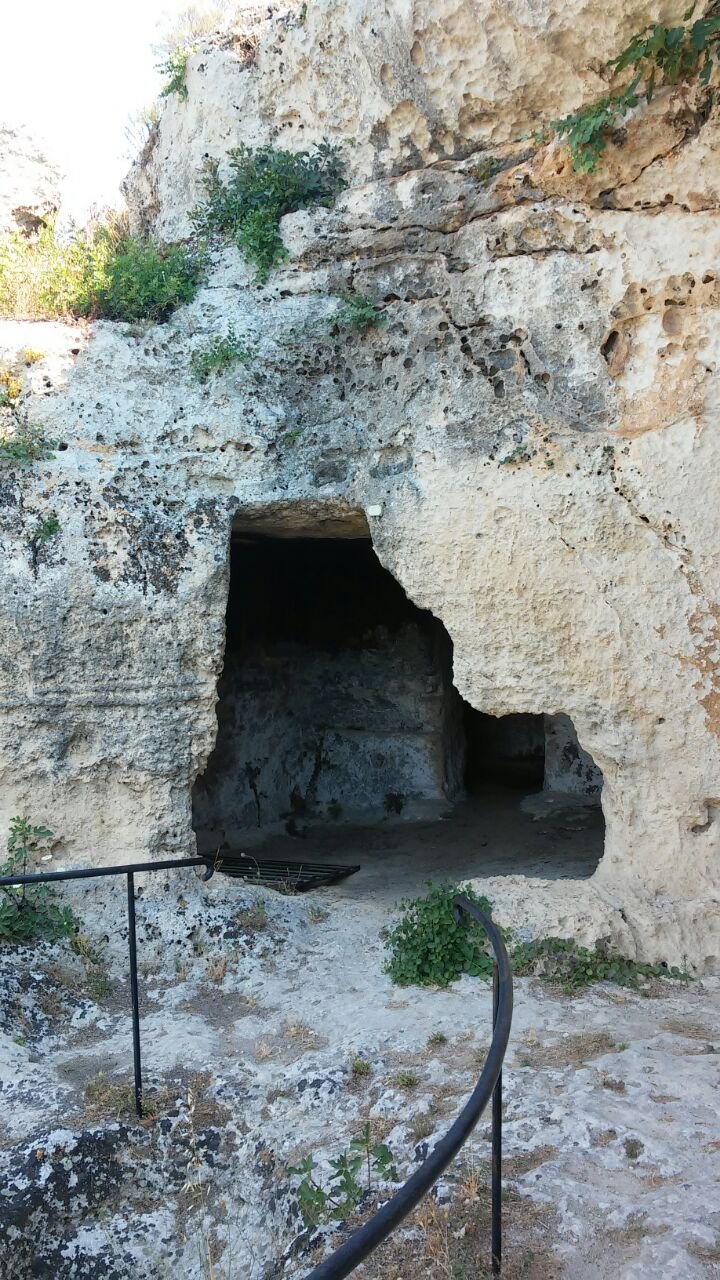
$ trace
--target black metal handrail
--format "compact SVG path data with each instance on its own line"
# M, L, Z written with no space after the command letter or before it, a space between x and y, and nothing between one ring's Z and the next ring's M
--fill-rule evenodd
M477 1124L492 1095L491 1248L493 1274L500 1274L502 1253L501 1193L502 1067L511 1028L513 1001L512 969L501 933L493 921L462 893L454 899L454 912L459 922L465 915L480 923L487 933L494 953L493 974L493 1036L484 1067L469 1100L447 1133L436 1145L425 1161L369 1221L359 1228L328 1258L309 1273L307 1280L343 1280L387 1238L417 1205L456 1155ZM209 859L197 857L94 868L82 868L0 877L0 888L32 884L125 875L127 884L128 935L134 1071L135 1112L142 1118L142 1081L136 935L134 873L175 868L205 866L205 880L222 867Z
M501 1182L502 1138L502 1067L511 1028L513 1001L512 970L501 932L492 920L464 895L458 895L454 901L456 920L468 916L481 924L487 933L494 953L493 978L493 1037L483 1069L471 1096L448 1132L436 1145L425 1161L369 1221L361 1226L328 1258L309 1272L305 1280L343 1280L387 1238L419 1203L456 1155L477 1124L492 1095L491 1248L493 1274L500 1274L502 1253Z
M196 857L117 865L108 867L80 868L0 877L0 888L72 880L88 879L124 875L127 883L128 939L134 1071L134 1090L136 1114L142 1119L142 1098L143 1094L141 1060L135 904L134 872L158 871L173 868L196 866L205 866L206 873L203 879L209 879L214 869L208 858Z

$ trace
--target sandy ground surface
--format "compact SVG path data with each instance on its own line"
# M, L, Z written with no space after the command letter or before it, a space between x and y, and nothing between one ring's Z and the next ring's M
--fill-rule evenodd
M304 1231L288 1166L313 1153L320 1183L327 1186L330 1164L367 1123L392 1150L401 1179L408 1175L450 1123L476 1079L490 1038L491 996L488 984L465 977L447 991L394 987L384 972L384 937L396 899L421 887L429 875L459 877L485 838L472 803L453 820L418 829L404 825L342 835L342 858L362 849L363 872L331 888L286 897L217 875L204 886L190 870L146 880L138 899L144 1068L150 1117L140 1124L133 1118L124 890L121 884L71 890L96 955L82 958L56 944L3 952L0 968L0 1208L0 1273L4 1277L215 1280L300 1279L348 1227ZM574 999L528 978L516 980L514 1023L505 1072L506 1278L598 1280L644 1277L720 1277L720 979L655 984L648 995L602 985ZM356 1273L368 1280L468 1280L488 1274L489 1128L485 1117L462 1156L402 1233ZM586 828L568 834L565 866L592 868L598 834ZM548 841L528 819L524 874L548 876ZM319 831L312 855L339 851L338 836ZM355 1217L367 1216L391 1187L371 1188Z

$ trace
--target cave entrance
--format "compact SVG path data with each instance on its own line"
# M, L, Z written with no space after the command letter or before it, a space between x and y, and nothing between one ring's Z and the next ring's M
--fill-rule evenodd
M578 742L568 717L520 714L495 717L473 710L454 688L452 642L442 622L413 603L375 555L366 525L354 519L287 526L238 520L232 531L224 669L218 685L218 734L215 748L193 791L193 818L200 851L260 847L266 855L334 861L377 862L412 856L412 868L423 880L440 856L443 873L465 877L503 873L579 876L591 875L602 853L601 775Z

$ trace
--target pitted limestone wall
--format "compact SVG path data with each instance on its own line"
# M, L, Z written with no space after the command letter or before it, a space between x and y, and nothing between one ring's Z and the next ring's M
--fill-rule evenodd
M718 107L683 85L657 94L609 145L596 176L575 175L560 150L518 141L490 152L501 168L489 179L485 153L461 160L449 140L444 159L404 142L388 167L382 132L362 137L355 184L332 210L305 210L282 221L289 259L262 289L233 247L216 251L206 288L164 326L133 329L101 323L83 331L0 325L0 349L35 346L49 355L29 372L22 409L68 447L29 469L0 464L0 711L0 827L19 811L46 822L59 834L58 857L111 859L193 848L190 792L214 745L216 681L222 667L232 517L282 509L288 519L366 512L377 554L414 601L444 622L454 645L454 683L473 707L491 714L564 712L602 772L607 851L594 877L580 885L493 883L497 906L541 931L613 936L629 953L713 966L720 955L720 757L718 408L719 319ZM497 12L502 38L472 45L479 6L458 2L442 34L446 61L457 51L463 74L496 84L466 136L467 149L510 135L521 116L574 105L595 92L590 31L619 37L657 17L657 6L575 2L533 11L534 39L508 95L501 88L505 45L528 30L527 6L508 2ZM157 226L180 228L193 195L185 179L228 102L215 59L193 68L188 104L173 102L142 173L155 183ZM232 74L258 78L269 102L284 74L297 101L311 104L333 81L333 30L351 53L370 38L350 3L318 7L285 71L264 71L263 55ZM254 359L200 385L191 377L190 356L231 324L248 335ZM385 310L386 328L358 334L335 323L339 293L367 292ZM275 126L262 112L223 125L222 145L271 137ZM32 551L32 529L51 512L61 521L58 536ZM416 5L390 7L387 23L415 29ZM421 103L424 74L410 56L407 99Z

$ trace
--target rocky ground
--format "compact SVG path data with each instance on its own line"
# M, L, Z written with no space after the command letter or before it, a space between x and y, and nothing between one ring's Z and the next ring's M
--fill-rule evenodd
M203 885L190 869L141 887L138 900L146 1119L133 1116L124 893L121 883L69 890L88 939L80 954L58 943L2 951L0 1190L5 1228L0 1244L0 1272L5 1278L247 1280L284 1276L299 1280L351 1224L369 1214L390 1185L375 1182L345 1227L305 1229L298 1207L297 1178L286 1171L312 1153L318 1182L327 1187L330 1164L369 1123L373 1140L390 1148L403 1180L455 1116L479 1071L489 1040L491 995L487 984L466 977L446 991L396 988L385 973L382 933L391 918L387 894L359 895L360 877L311 894L284 896L217 876ZM720 1277L720 1116L720 979L656 983L647 994L602 985L573 998L526 977L516 981L515 1015L505 1077L506 1276L531 1278ZM467 1280L487 1274L489 1129L484 1119L461 1159L398 1237L356 1273L370 1280L401 1280L413 1276Z

